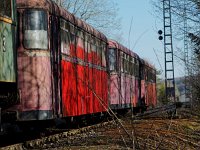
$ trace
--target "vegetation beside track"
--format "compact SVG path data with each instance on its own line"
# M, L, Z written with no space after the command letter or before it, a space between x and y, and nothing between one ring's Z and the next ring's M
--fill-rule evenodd
M119 120L123 124L123 128L115 123L117 121L112 121L112 123L102 123L93 127L93 126L72 131L63 133L37 140L30 141L24 142L21 148L26 149L49 149L54 150L65 149L69 149L73 150L82 149L94 150L99 149L134 149L138 150L145 149L189 149L193 150L200 149L200 120L199 116L193 113L188 109L184 109L182 108L177 110L177 116L175 117L169 118L169 116L163 114L162 117L152 117L138 118L128 114ZM126 131L123 129L125 127Z

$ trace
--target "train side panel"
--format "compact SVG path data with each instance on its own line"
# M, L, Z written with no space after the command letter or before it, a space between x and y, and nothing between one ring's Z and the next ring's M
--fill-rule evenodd
M126 94L125 103L124 107L126 108L129 107L130 108L131 101L130 101L133 90L132 92L131 87L134 85L131 85L131 75L127 75L126 78L126 82L125 80L126 85L125 92L126 90L125 96Z
M78 110L77 101L77 84L76 75L75 64L62 60L62 94L62 102L63 108L62 106L63 116L76 116L77 114L77 108Z
M120 92L120 88L119 81L120 80L118 74L114 74L110 76L110 90L111 88L110 93L110 104L111 108L116 107L117 107L118 104L120 104L120 98L121 96L119 90Z
M141 98L140 107L143 108L147 109L145 108L155 107L157 103L157 99L156 86L156 72L153 66L152 66L146 61L141 59L140 65L141 75Z
M110 42L109 40L108 60L109 65L110 81L110 90L109 88L110 94L110 107L116 110L119 109L129 109L132 107L136 107L139 97L139 89L138 78L136 78L135 64L138 57L135 53L132 52L128 49L120 44L116 42L111 40Z
M19 110L19 119L22 120L39 120L48 119L52 118L52 101L51 80L51 70L50 61L49 57L40 57L24 56L20 56L22 57L18 57L18 86L20 93L21 105Z
M132 81L133 89L132 87L133 92L132 99L133 107L137 107L137 105L139 101L139 88L138 79L135 77L134 76Z

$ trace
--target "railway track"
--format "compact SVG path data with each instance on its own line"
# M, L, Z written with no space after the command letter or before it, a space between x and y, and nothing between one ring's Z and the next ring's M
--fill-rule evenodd
M149 117L158 118L167 118L176 117L176 112L177 108L179 108L182 106L178 103L173 103L171 104L165 105L163 106L150 109L142 113L136 115L135 118L139 119L140 118L151 118Z
M56 129L54 133L54 130L50 129L51 131L51 135L39 137L35 138L37 139L29 140L25 141L7 146L0 147L1 150L10 150L17 149L15 150L26 149L38 149L52 147L52 143L54 145L56 145L56 142L63 140L66 142L64 143L71 143L73 140L78 138L82 134L92 134L92 131L98 128L105 127L113 127L114 123L114 121L107 121L109 122L105 122L89 126L78 129L72 129L67 131L62 129Z
M129 112L124 118L121 117L120 121L126 131L118 124L117 125L116 120L104 122L98 124L85 127L79 129L65 130L56 129L55 131L60 133L53 134L48 136L43 136L39 138L18 143L0 148L4 150L23 149L51 149L53 150L62 149L124 149L133 148L133 141L134 141L136 149L157 149L161 148L166 149L171 149L174 147L178 148L193 149L200 149L200 127L200 121L192 119L167 118L164 116L156 118L157 114L162 114L159 110L165 113L170 110L174 110L174 106L166 106L163 108L157 108L153 111L151 110L141 118L142 114L137 115L141 117L136 117L132 121L132 116ZM52 134L54 132L54 130L51 130ZM131 134L132 138L129 138Z

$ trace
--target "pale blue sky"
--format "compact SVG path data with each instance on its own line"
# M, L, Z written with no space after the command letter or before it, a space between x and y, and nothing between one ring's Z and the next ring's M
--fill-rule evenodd
M162 77L164 77L164 58L163 46L162 42L158 40L158 35L157 31L163 28L163 23L160 19L155 17L155 13L150 2L152 0L115 0L118 6L119 10L118 15L120 16L121 20L122 29L124 42L125 46L129 47L129 43L128 40L130 27L131 26L131 30L130 39L130 49L137 53L140 57L144 58L155 65L158 70L159 70L163 69ZM182 69L175 67L175 76L184 76L184 73ZM131 21L133 17L132 26L131 25ZM161 63L161 67L160 68L159 62ZM158 59L156 56L157 53ZM161 13L161 17L162 19L162 15ZM176 45L176 43L173 44Z

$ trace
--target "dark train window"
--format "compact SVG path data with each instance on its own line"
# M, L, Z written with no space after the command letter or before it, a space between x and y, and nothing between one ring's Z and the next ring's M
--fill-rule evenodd
M91 38L90 34L87 33L86 35L87 49L87 53L90 53L91 50L90 46L91 46L90 42Z
M129 57L126 53L125 55L125 71L128 75L129 71Z
M96 42L96 38L94 37L92 37L93 41L92 39L92 44L93 58L93 64L97 64L97 56L96 58L97 53Z
M29 49L48 49L48 42L47 25L47 14L45 11L41 10L26 10L24 13L24 46Z
M123 69L125 73L130 74L130 70L129 61L129 55L124 53L123 60L124 58L123 63Z
M123 59L122 57L123 61L123 72L126 73L126 55L127 54L123 53Z
M138 77L139 77L139 62L136 58L135 60L135 76Z
M92 37L91 43L92 45L92 50L95 54L96 52L96 39L93 35Z
M75 29L74 25L70 23L69 26L70 24L70 32L73 34L75 34Z
M130 57L129 65L130 69L130 75L134 75L134 58L132 57Z
M80 47L85 51L84 46L84 32L82 30L78 29L77 32L77 42L78 46L77 47L79 46ZM79 53L78 50L77 53Z
M102 46L103 44L102 51L102 66L105 67L106 67L106 57L105 53L106 53L107 46L105 42L101 42L103 43Z
M109 59L108 57L109 61L109 70L112 71L116 71L117 69L117 61L116 57L117 59L116 54L116 49L111 49L113 48L109 49L108 54Z
M10 0L1 0L0 5L0 14L1 16L5 16L11 18L12 16L12 1Z
M61 52L65 54L70 55L70 33L65 30L61 29Z
M126 71L127 75L129 72L129 64L128 66L129 62L129 57L126 53L126 64L125 62Z

